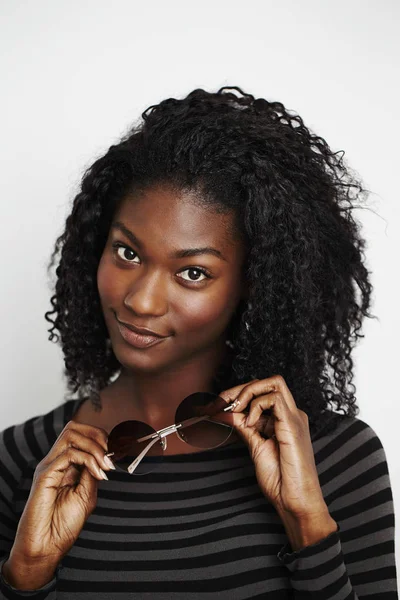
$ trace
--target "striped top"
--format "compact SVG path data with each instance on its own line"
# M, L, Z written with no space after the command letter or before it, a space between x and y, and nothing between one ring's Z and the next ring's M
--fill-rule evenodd
M75 543L59 565L52 581L38 590L18 592L0 576L0 599L31 597L50 600L74 599L79 600L201 600L287 599L306 600L343 599L393 600L398 598L394 546L395 521L391 486L384 448L374 430L361 420L337 414L338 426L334 431L313 440L313 448L321 487L331 515L338 525L337 531L314 544L293 552L282 523L273 507L261 492L247 447L242 441L192 454L144 458L159 463L151 473L135 476L119 471L107 471L109 481L98 481L98 498L96 508L89 517ZM12 426L0 432L0 569L8 556L15 537L17 525L28 497L36 464L46 455L66 424L77 410L82 400L73 398L44 414Z

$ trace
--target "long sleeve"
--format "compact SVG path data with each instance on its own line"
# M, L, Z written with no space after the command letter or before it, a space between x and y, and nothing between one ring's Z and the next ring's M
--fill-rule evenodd
M0 579L0 600L27 597L48 600L95 597L143 600L153 599L168 600L176 596L189 600L205 596L222 600L276 597L285 600L398 600L394 546L394 509L387 462L382 445L373 430L360 419L338 416L338 428L313 440L314 455L321 487L329 511L338 526L337 531L316 543L293 553L281 522L259 488L253 463L246 445L240 442L196 453L147 458L157 463L150 477L131 477L117 471L108 472L109 481L99 482L97 505L70 551L63 559L52 581L39 590L25 591L14 590ZM0 432L0 570L13 545L19 520L29 495L36 465L48 452L80 403L81 399L73 399L38 417Z
M7 599L15 599L25 597L31 597L39 600L57 600L56 589L58 568L54 578L44 586L36 590L28 591L17 590L7 583L2 573L3 564L8 558L13 545L19 520L14 507L14 496L27 465L26 458L29 453L29 439L26 435L32 425L33 419L23 425L11 426L0 433L0 600Z
M338 525L337 530L317 543L293 552L289 543L285 544L278 554L278 560L287 567L295 600L346 600L360 600L364 599L394 600L398 598L395 556L395 517L390 479L385 452L380 440L372 428L357 418L328 444L324 446L315 455L321 487L331 515Z

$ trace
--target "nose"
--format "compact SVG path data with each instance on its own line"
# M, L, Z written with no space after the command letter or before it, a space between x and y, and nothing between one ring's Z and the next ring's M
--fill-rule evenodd
M154 273L153 275L143 273L142 277L137 277L134 282L130 285L123 302L125 307L136 314L159 316L165 314L167 305L167 299L166 288L162 281L162 275Z

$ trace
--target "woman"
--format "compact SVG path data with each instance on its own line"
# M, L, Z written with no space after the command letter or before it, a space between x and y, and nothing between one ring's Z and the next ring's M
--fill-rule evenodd
M99 598L240 598L363 598L397 598L392 491L384 449L374 430L359 418L354 392L351 351L369 307L372 288L363 259L364 242L350 210L366 191L350 174L340 153L335 153L280 103L257 99L234 86L210 93L198 88L181 100L169 98L143 112L143 120L88 169L49 264L61 253L51 311L44 316L51 322L50 339L61 339L69 391L79 395L35 418L4 430L1 435L0 509L2 566L1 597L86 598L89 592ZM190 428L176 429L180 408L200 395L212 401L203 405L204 425L221 433L218 444L205 434L194 443ZM129 452L130 422L158 433L132 474L121 468L121 456ZM215 397L224 406L207 425L208 413ZM119 457L114 435L120 423L129 430L120 433Z

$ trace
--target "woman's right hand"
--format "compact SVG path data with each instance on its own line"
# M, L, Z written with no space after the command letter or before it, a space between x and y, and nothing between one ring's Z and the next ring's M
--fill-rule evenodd
M104 459L107 448L108 435L105 430L91 425L69 421L60 434L47 455L37 465L28 499L19 522L11 554L21 561L57 564L67 554L79 535L85 522L96 507L98 480L104 479L100 469L110 469Z

